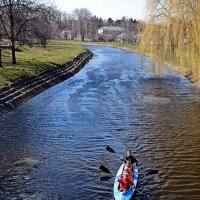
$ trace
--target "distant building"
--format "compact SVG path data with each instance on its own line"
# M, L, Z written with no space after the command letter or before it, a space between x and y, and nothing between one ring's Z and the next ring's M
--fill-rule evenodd
M125 32L125 29L121 27L111 27L105 26L98 29L98 34L99 38L107 41L112 40L116 40L117 36L122 33Z
M117 41L123 43L136 44L138 40L137 39L137 34L134 32L130 33L129 34L127 33L121 33L121 34L117 36Z
M73 38L73 36L72 31L64 30L62 31L61 31L60 35L61 39L72 40Z

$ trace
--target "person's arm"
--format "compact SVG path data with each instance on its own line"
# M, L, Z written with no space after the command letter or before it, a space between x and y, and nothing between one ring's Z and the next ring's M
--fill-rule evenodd
M132 156L131 157L131 161L134 167L134 165L135 163L137 167L138 166L138 162L136 158Z
M128 172L129 175L132 175L132 169L129 169Z
M135 187L134 183L130 180L128 179L126 180L129 185L133 188Z
M122 161L126 163L127 159L126 160L126 156L122 156L121 158L121 162Z
M136 160L133 164L133 166L138 166L138 161Z
M137 166L138 166L138 162L135 158L136 162L135 161L136 165Z

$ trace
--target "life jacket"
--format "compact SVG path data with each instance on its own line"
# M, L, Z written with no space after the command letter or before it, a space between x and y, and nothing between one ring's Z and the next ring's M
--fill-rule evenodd
M129 168L131 171L132 173L133 171L133 165L131 164Z
M132 171L129 167L128 170L128 174L129 172L128 179L132 181L132 176L133 178Z
M118 179L119 184L119 188L120 192L121 190L125 191L123 190L128 190L130 187L131 185L131 187L135 185L134 184L129 178L125 179L123 178L119 178L121 179Z
M132 182L132 178L133 174L132 176L133 170L133 166L132 163L128 169L128 177Z

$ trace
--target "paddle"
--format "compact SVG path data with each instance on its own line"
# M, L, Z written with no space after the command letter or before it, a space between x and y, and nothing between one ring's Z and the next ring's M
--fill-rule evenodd
M158 170L151 170L146 174L149 175L158 174ZM145 174L144 172L143 174ZM141 174L142 174L142 173L141 172Z
M98 168L101 170L106 173L112 174L109 169L102 165Z
M107 146L106 149L108 151L111 153L115 154L120 160L122 160L120 156L118 155L117 154L114 150L114 149L109 146ZM125 161L125 158L124 159Z
M112 179L110 178L115 178L115 176L102 176L104 177L100 177L100 181L106 181Z
M107 145L106 150L112 153L116 153L115 154L117 153L109 146L108 147Z

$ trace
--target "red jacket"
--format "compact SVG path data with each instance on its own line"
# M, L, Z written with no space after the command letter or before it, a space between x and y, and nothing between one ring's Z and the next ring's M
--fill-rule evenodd
M121 178L119 180L118 178L119 186L119 190L128 190L130 187L131 185L131 187L134 186L134 183L130 180L127 178L128 179Z
M132 181L132 171L129 167L128 171L129 175L128 174L128 179Z
M133 165L131 164L129 168L132 172L133 170Z

